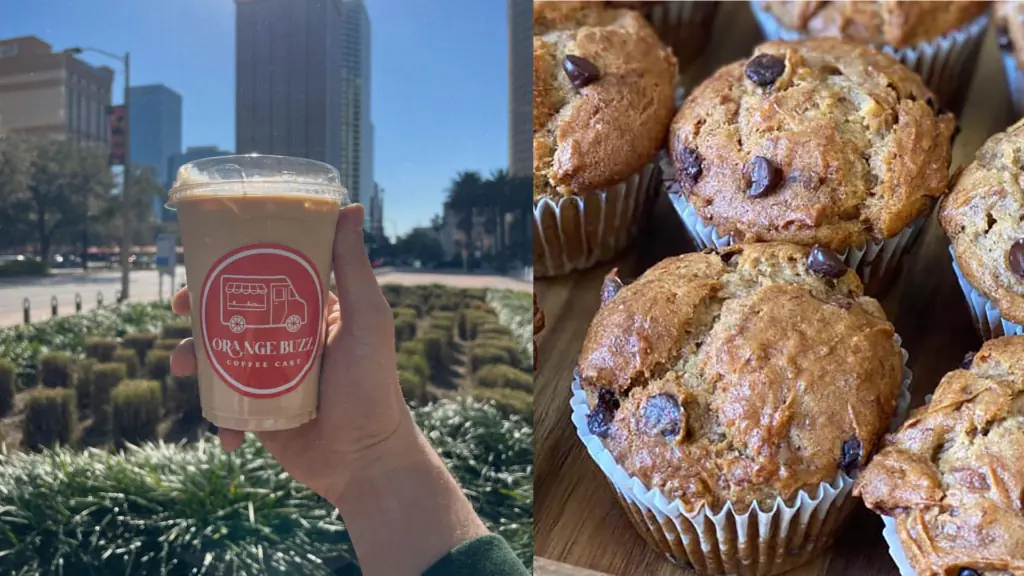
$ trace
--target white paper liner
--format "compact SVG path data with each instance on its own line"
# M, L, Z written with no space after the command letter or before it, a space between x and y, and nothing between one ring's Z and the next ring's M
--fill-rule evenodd
M882 515L882 519L884 524L883 536L888 546L890 555L897 566L899 570L900 576L916 576L916 573L905 556L905 553L897 533L895 519L891 517Z
M858 246L850 247L839 254L847 265L856 272L863 284L867 285L896 269L900 259L909 249L929 217L927 213L912 222L896 235L881 241L872 240ZM720 234L714 227L706 224L698 215L696 209L683 194L669 191L674 179L674 171L668 161L664 160L662 165L665 191L675 208L690 236L699 249L711 248L719 249L731 246L733 242L731 235Z
M662 2L647 2L641 11L665 44L671 47L680 59L680 68L686 68L692 64L707 46L713 21L717 7L717 2L697 1L666 1ZM701 37L695 37L692 24L703 24ZM703 44L698 46L694 43Z
M686 511L680 499L670 500L657 489L650 489L639 479L632 476L616 462L600 438L590 433L585 419L590 411L586 395L578 381L573 381L570 401L571 417L578 436L613 488L640 534L653 546L663 552L670 561L682 565L691 565L700 574L746 573L764 575L783 572L808 561L831 543L832 538L854 507L855 499L849 495L854 481L842 470L832 482L822 482L814 493L803 490L791 505L780 498L766 511L756 503L743 514L736 513L729 501L719 512L712 514L703 505L695 511ZM913 375L907 365L908 353L900 347L903 364L901 390L889 432L895 431L906 419L911 399L910 386ZM901 346L901 338L896 334L894 341Z
M1014 112L1014 119L1021 118L1024 114L1024 74L1022 74L1013 51L1000 49L1000 54L1007 83L1007 87L1010 94Z
M587 269L618 254L634 239L646 209L660 189L660 165L653 159L639 171L617 185L601 190L588 192L581 196L570 196L557 199L543 198L534 202L534 221L535 264L534 278L562 275L574 270ZM598 222L596 239L588 238L587 212ZM555 222L555 227L546 234L542 223L546 220ZM541 248L542 256L538 258L537 247ZM569 236L577 236L570 242ZM582 251L575 247L582 246Z
M988 340L1009 335L1019 335L1024 334L1024 326L1003 318L997 305L985 296L967 281L957 263L957 261L951 245L949 249L952 260L952 264L960 286L967 302L976 329L983 340Z
M955 110L962 105L969 83L960 73L973 70L989 21L989 16L987 12L963 26L933 39L898 49L889 45L875 45L876 49L888 54L921 76L925 84L939 97L940 101ZM751 9L766 40L795 40L805 37L805 33L788 29L781 25L771 13L761 7L757 0L750 0Z

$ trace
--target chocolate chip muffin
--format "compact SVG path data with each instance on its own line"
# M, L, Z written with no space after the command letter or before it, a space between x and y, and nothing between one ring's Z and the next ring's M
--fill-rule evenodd
M865 2L833 1L754 0L751 6L766 38L770 40L791 40L808 37L832 37L870 45L888 53L922 76L926 84L931 87L946 106L958 111L966 94L988 22L988 3L983 1L931 2Z
M960 175L951 193L942 202L940 209L940 223L950 238L954 262L977 327L983 338L997 337L1007 333L1020 333L1024 318L1024 222L1020 219L1024 211L1024 196L1019 177L1024 167L1024 119L1001 133L992 136L977 152L974 160Z
M996 36L998 46L1001 54L1003 66L1012 100L1016 117L1024 116L1024 64L1024 3L1017 1L1000 1L994 3L993 15L995 20Z
M716 511L729 501L740 512L756 502L767 508L777 497L789 501L800 492L833 480L841 470L852 473L865 462L894 417L902 379L902 356L892 327L877 301L863 295L860 280L826 249L771 243L726 249L723 253L692 253L662 261L621 291L605 290L607 300L596 315L584 343L579 364L580 383L592 401L590 432L606 439L617 462L646 485L660 489L669 499L680 498L689 509L704 505Z
M830 39L813 39L794 42L769 42L758 47L750 59L726 65L693 91L672 122L670 144L674 180L668 189L685 223L700 247L767 241L785 241L805 245L822 244L842 253L867 284L893 267L934 202L946 190L956 118L939 107L934 96L914 74L889 57L866 46Z
M930 402L914 411L902 427L884 440L882 448L855 483L854 490L873 511L893 518L903 553L918 576L1024 574L1024 389L1024 337L1015 336L990 340L961 369L948 373L939 384Z
M655 161L675 109L673 95L677 61L637 11L609 8L599 3L537 2L534 7L534 162L535 276L544 277L589 267L618 253L631 241L652 195L659 189L660 171Z

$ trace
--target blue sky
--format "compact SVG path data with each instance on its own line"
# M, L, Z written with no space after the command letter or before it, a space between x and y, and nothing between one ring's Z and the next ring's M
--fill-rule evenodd
M385 190L385 228L389 234L428 224L432 215L440 211L446 188L458 170L477 170L485 175L507 165L508 115L506 2L502 0L365 0L370 17L372 34L372 119L375 125L375 178ZM164 83L183 95L183 146L212 145L234 150L235 7L232 0L0 0L0 38L35 34L59 50L78 45L100 48L113 52L132 51L132 85ZM121 95L123 76L117 70L114 93ZM93 64L109 64L105 59L87 56Z

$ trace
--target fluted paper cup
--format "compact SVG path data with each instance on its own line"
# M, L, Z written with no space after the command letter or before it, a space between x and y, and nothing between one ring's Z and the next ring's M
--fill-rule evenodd
M837 531L853 509L856 501L850 493L854 481L842 470L831 482L822 482L814 490L803 490L789 503L780 498L764 510L756 503L744 512L736 511L730 502L715 513L702 506L695 510L687 510L679 499L670 500L658 489L650 488L619 465L600 438L590 433L586 420L590 411L586 395L578 381L573 381L570 403L572 421L589 454L605 475L635 527L648 543L678 565L691 566L700 574L746 574L767 575L781 573L807 562L831 544ZM901 348L903 363L903 378L895 416L889 430L894 431L906 418L910 402L910 385L912 373L907 366L908 353ZM902 344L897 335L895 341Z
M1024 326L1013 322L1003 317L997 305L975 288L964 276L957 262L955 254L950 246L950 253L952 260L952 264L960 286L963 292L976 329L983 340L988 340L1004 336L1024 334Z
M618 184L604 189L556 199L546 197L534 201L534 275L539 278L561 275L577 270L587 269L618 254L632 242L648 207L660 189L660 165L652 160L640 170Z
M678 60L681 69L685 70L697 60L708 44L718 3L706 1L688 1L645 2L641 11L665 44L671 47Z
M924 82L938 97L943 104L958 113L962 107L983 39L989 23L989 14L985 13L960 27L937 37L909 46L898 48L886 44L874 45L875 48L893 57L908 68L919 74ZM797 40L807 36L804 32L792 30L784 27L771 13L761 7L757 0L750 0L751 9L765 38L769 40Z
M855 271L865 286L875 287L873 283L895 271L901 258L912 246L914 241L926 222L929 214L924 214L894 236L880 241L871 240L860 245L847 248L839 253L847 265ZM674 172L671 166L663 163L663 174L667 194L680 217L691 238L699 249L711 248L720 249L733 245L732 235L723 234L700 218L695 208L683 194L675 192ZM874 293L878 290L869 290Z
M1003 67L1007 83L1007 87L1010 94L1014 112L1014 119L1024 117L1024 76L1012 50L1000 50Z
M901 576L916 576L916 573L907 559L903 548L898 536L895 519L888 516L881 516L884 524L883 536L888 546L890 555L897 567Z

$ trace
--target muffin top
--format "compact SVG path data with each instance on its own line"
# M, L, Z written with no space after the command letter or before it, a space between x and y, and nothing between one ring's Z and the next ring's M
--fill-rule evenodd
M1024 3L1017 1L997 1L993 11L998 45L1001 50L1009 50L1014 54L1018 63L1024 65Z
M673 94L677 63L671 50L663 45L647 21L637 11L607 8L597 3L539 2L534 4L533 83L534 139L534 198L568 196L598 189L619 183L651 161L662 146L675 108Z
M760 6L772 14L784 27L818 37L836 37L871 44L886 44L898 48L928 41L960 27L982 14L987 9L987 2L977 1L836 1L774 1L760 1Z
M1024 384L1024 335L989 340L964 368L948 373L940 382L930 402L912 412L905 424L895 433L886 437L880 450L855 484L854 490L873 511L894 517L905 554L918 575L963 574L965 568L987 575L1024 573Z
M972 285L995 303L1004 317L1016 323L1024 323L1024 222L1020 219L1024 211L1024 177L1024 119L1003 132L992 136L977 152L974 160L961 174L951 193L942 202L940 209L940 222L949 236L957 262L964 276Z
M617 462L632 475L693 511L703 504L716 511L729 500L739 513L756 501L767 507L779 496L790 502L802 488L815 489L821 481L832 482L840 469L852 474L868 457L893 418L902 380L902 357L892 328L878 302L863 295L861 283L830 250L777 243L735 246L720 252L691 253L661 261L628 287L611 278L602 291L602 306L590 326L580 357L578 377L591 405L587 427L604 441Z
M889 57L866 46L829 39L812 39L795 42L770 42L757 47L752 58L727 65L701 84L685 102L672 123L669 145L678 183L669 191L685 194L703 220L738 242L773 241L828 245L836 250L893 236L929 209L934 199L946 191L955 118L943 110L918 76Z

